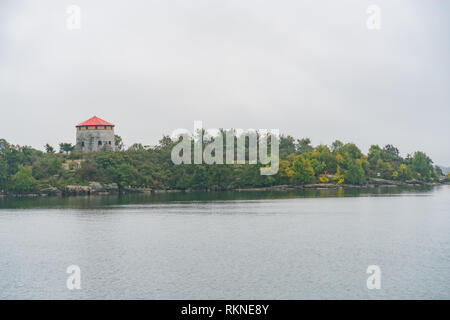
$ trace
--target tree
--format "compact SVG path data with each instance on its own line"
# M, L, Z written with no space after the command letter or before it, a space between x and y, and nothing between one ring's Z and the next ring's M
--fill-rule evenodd
M378 173L380 174L381 178L386 179L391 179L392 175L394 171L392 165L388 162L381 160L383 159L378 159L376 166L376 170L377 176L378 178Z
M344 172L344 179L345 183L348 183L357 185L361 185L364 181L365 180L364 171L362 167L362 165L360 161L356 161L349 166L349 169Z
M285 158L290 154L294 154L296 150L295 141L293 137L291 136L286 136L282 135L280 136L279 149L279 154L280 158L284 159Z
M344 158L348 157L352 159L353 160L358 159L362 157L362 153L358 147L353 143L347 143L339 149L339 151L344 157Z
M311 144L311 140L308 138L297 139L297 152L301 154L302 153L304 153L309 152L313 150L313 147L309 144Z
M436 166L434 167L435 171L434 169L434 174L436 178L441 178L439 177L444 176L444 174L442 170L439 166Z
M77 174L85 181L97 181L99 171L96 165L90 161L84 161L81 166L82 167L77 170Z
M121 151L125 148L124 147L123 141L121 137L122 136L116 135L114 137L114 142L116 149L116 150Z
M4 139L0 139L0 156L4 156L7 152L10 146L8 142Z
M428 180L432 177L433 171L432 161L425 153L421 152L415 152L413 157L412 160L412 168L415 172L419 174L419 178Z
M310 163L314 171L316 177L319 177L323 172L326 166L325 163L318 160L314 158L310 160Z
M55 151L53 147L51 145L47 144L46 143L45 148L47 153L55 153Z
M378 161L378 160L382 160L382 149L377 145L371 145L369 149L368 158L368 160L370 164L370 166L373 172L373 174L376 174L376 168Z
M71 143L61 143L59 144L60 152L61 153L66 152L64 153L68 154L74 150L75 149L75 145L74 147Z
M2 158L0 158L0 191L3 190L4 190L7 185L8 177L9 179L8 172L8 163Z
M279 171L277 177L279 179L279 183L281 184L285 184L289 183L289 181L295 174L295 173L291 166L289 161L287 160L281 160L280 162Z
M128 150L129 151L143 151L147 149L142 145L143 144L138 143L135 143L129 147Z
M163 136L159 141L159 146L161 147L165 147L171 145L173 142L169 135L163 135Z
M11 183L9 187L11 191L19 193L35 191L37 188L38 183L32 175L32 171L30 167L24 166L20 166L18 172L12 176L11 181Z
M336 155L332 153L327 145L320 145L315 148L315 152L313 154L319 161L324 162L325 166L324 167L321 171L324 170L328 173L333 173L333 175L336 171L337 166L338 162L336 158ZM316 173L317 176L317 172L316 169L314 169Z
M126 187L135 184L136 176L135 172L132 167L128 164L125 164L125 163L120 165L117 171L118 175L118 179L117 184L118 182L119 187Z
M391 161L395 161L399 159L400 158L398 149L392 145L388 144L383 149L384 156L384 160Z
M412 178L412 172L410 168L405 164L401 164L399 167L398 173L398 177L397 178L402 181L404 181L408 180Z
M192 177L191 185L193 189L206 189L208 186L208 179L207 170L206 170L204 165L194 165L194 170L193 179Z
M332 144L332 152L335 153L339 152L342 147L345 144L339 140L335 140Z
M60 160L58 158L45 155L46 156L40 158L36 161L34 163L32 173L34 178L38 179L42 179L51 177L60 173L62 168L62 164Z
M308 184L313 182L314 180L314 171L309 160L300 155L296 157L294 162L293 163L294 177L293 175L294 182L301 184Z

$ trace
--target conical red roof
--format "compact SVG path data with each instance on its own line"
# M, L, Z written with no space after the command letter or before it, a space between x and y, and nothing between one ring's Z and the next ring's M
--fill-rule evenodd
M85 126L114 126L114 125L95 116L77 125L76 127Z

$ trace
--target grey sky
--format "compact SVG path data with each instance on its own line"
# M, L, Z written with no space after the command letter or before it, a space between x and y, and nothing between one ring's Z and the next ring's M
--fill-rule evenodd
M449 45L450 1L307 1L227 0L67 1L42 1L0 1L0 100L1 116L0 137L14 143L43 149L44 143L75 142L75 125L95 115L113 123L127 145L137 142L154 145L163 134L169 134L176 128L192 129L194 120L202 120L206 128L277 128L296 137L311 137L313 144L330 143L335 139L354 142L366 152L371 144L394 144L405 155L416 150L425 151L437 164L450 165ZM80 5L82 12L81 30L70 31L66 27L66 7L71 4ZM382 10L381 30L373 31L366 29L366 10L369 4L377 4Z

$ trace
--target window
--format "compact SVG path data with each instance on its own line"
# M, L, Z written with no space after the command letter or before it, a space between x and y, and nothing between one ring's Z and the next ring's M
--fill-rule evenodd
M85 145L84 140L82 143L81 141L81 146L84 147Z
M108 144L111 145L111 141L109 141Z
M98 141L98 144L99 146L102 145L102 141Z

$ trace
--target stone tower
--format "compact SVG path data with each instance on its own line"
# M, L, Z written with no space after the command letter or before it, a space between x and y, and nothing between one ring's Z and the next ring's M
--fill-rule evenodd
M90 119L76 126L77 131L76 136L76 143L75 152L85 152L108 151L115 151L114 125L99 118L95 116Z

